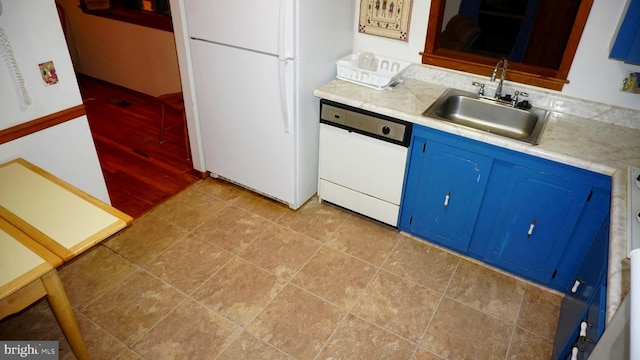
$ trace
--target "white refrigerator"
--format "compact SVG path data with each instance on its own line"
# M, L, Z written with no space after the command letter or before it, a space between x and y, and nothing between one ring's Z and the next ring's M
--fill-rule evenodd
M354 2L349 0L236 0L232 1L212 0L184 0L184 5L201 137L206 169L215 177L220 177L287 204L295 210L316 193L317 185L319 100L313 96L313 90L335 77L335 61L351 52L354 33Z

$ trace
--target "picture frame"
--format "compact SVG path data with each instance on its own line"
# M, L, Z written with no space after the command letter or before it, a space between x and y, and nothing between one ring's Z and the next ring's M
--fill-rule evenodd
M408 43L410 21L412 6L412 0L361 0L360 7L358 32L404 41Z

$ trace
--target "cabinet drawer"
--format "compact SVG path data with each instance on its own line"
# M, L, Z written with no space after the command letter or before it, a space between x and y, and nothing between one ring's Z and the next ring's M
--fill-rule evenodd
M399 206L367 195L324 180L320 178L318 194L321 200L325 200L332 203L346 208L395 227L398 221Z

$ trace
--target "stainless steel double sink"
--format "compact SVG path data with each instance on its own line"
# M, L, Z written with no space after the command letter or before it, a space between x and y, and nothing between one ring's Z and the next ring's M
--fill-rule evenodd
M538 144L550 114L547 110L535 108L527 110L512 107L511 104L496 100L480 97L474 93L456 89L447 89L422 115L468 128L498 135L528 143L534 145Z

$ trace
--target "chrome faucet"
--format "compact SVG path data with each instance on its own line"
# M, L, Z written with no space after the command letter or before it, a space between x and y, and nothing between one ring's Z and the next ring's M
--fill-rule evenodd
M503 84L507 70L508 62L506 58L501 58L497 63L494 69L491 77L491 81L494 82L496 79L497 74L498 70L502 64L502 71L500 81L496 89L494 97L497 99L501 98L503 96L502 92Z

